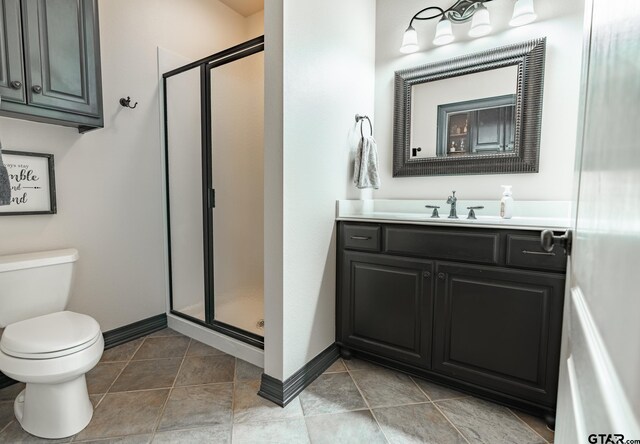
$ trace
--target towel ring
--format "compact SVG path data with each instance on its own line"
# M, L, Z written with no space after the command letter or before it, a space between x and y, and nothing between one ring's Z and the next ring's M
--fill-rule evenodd
M363 122L361 122L365 119L368 121L370 129L370 135L372 138L373 134L373 130L371 121L369 117L365 115L362 115L356 114L355 118L356 122L356 123L360 122L360 127L361 137L364 138L363 129Z

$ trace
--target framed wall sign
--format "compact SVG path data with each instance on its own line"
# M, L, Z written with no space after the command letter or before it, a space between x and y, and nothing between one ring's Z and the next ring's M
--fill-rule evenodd
M0 216L7 215L56 214L55 176L54 171L54 156L50 154L34 153L3 150L2 154L4 163L9 175L11 190L11 205L0 206Z

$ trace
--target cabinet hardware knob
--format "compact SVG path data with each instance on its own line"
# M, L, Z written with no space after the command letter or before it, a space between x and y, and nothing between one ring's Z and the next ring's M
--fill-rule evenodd
M443 272L439 273L438 274L438 278L442 280L444 280L446 277L445 273L441 273Z
M10 83L12 84L10 84L13 89L20 89L22 87L22 83L20 81L16 80L15 80Z
M38 85L34 85L32 88L32 91L37 94L40 94L42 91L42 87Z
M423 277L426 278L430 278L431 276L431 272L426 271L426 272L423 273Z

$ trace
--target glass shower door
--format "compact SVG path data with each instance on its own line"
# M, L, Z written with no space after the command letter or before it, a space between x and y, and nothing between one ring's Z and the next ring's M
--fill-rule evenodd
M214 286L213 291L214 317L215 321L261 336L263 335L264 255L263 137L264 127L264 52L256 52L231 61L223 61L212 65L210 72L211 150L212 186L215 190L215 207L212 212Z
M171 279L172 310L205 322L205 274L203 234L204 230L203 205L202 148L200 68L196 68L165 78L165 132L166 144L165 151L167 182L167 208L169 223L170 281Z
M263 349L263 304L264 206L263 202L264 38L260 37L163 74L164 90L165 147L170 301L171 313Z

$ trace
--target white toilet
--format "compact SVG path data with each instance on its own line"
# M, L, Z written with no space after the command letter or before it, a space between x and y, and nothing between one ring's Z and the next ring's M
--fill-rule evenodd
M0 256L0 328L6 327L0 341L0 371L11 378L26 383L26 388L17 397L14 404L15 414L23 429L35 436L52 439L68 437L77 433L87 426L94 414L86 386L85 374L98 363L104 348L104 342L98 322L88 316L64 310L69 299L74 263L79 257L76 249L61 250L6 256Z

